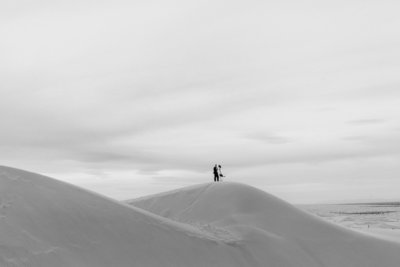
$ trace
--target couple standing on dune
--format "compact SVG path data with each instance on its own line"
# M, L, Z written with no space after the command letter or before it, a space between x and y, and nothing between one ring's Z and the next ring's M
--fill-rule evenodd
M218 182L220 181L220 177L224 177L224 176L221 171L221 165L218 165L216 163L213 169L214 177L214 182ZM222 179L221 180L222 182Z

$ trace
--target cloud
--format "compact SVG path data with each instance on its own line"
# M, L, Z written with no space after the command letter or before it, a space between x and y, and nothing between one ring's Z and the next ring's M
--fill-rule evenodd
M386 120L382 119L377 119L372 118L368 119L361 119L348 121L348 123L358 125L362 125L377 124L381 124L386 122Z
M347 137L343 137L342 140L349 141L353 141L357 142L364 141L368 140L368 137L366 136L345 136Z
M286 144L291 142L292 141L288 138L282 136L259 132L257 133L250 133L245 135L244 137L253 140L262 141L271 144Z

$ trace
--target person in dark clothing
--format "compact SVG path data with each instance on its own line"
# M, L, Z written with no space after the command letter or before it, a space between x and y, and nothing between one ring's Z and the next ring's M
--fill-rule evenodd
M219 178L218 167L216 163L213 169L214 177L214 182L218 182L219 180Z

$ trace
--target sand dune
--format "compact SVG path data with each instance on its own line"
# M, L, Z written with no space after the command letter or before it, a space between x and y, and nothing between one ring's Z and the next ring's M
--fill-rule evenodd
M196 225L204 229L217 232L223 229L235 237L251 251L259 266L269 266L268 262L274 262L270 266L396 266L400 263L399 258L396 254L400 251L398 245L369 237L326 222L296 208L288 203L257 189L240 184L230 183L200 185L128 201L132 205L180 222Z
M272 267L355 266L366 267L370 266L395 267L400 263L400 245L355 233L322 221L264 192L244 185L228 183L200 185L130 201L133 207L44 176L6 167L0 167L0 266L59 267L78 267L171 266L213 266L228 267L261 266Z

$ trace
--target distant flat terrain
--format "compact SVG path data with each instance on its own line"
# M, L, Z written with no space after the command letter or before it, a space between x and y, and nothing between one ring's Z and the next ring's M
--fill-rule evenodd
M375 202L371 203L361 203L339 204L300 205L298 207L326 220L353 230L361 231L361 232L398 242L400 242L400 202Z

